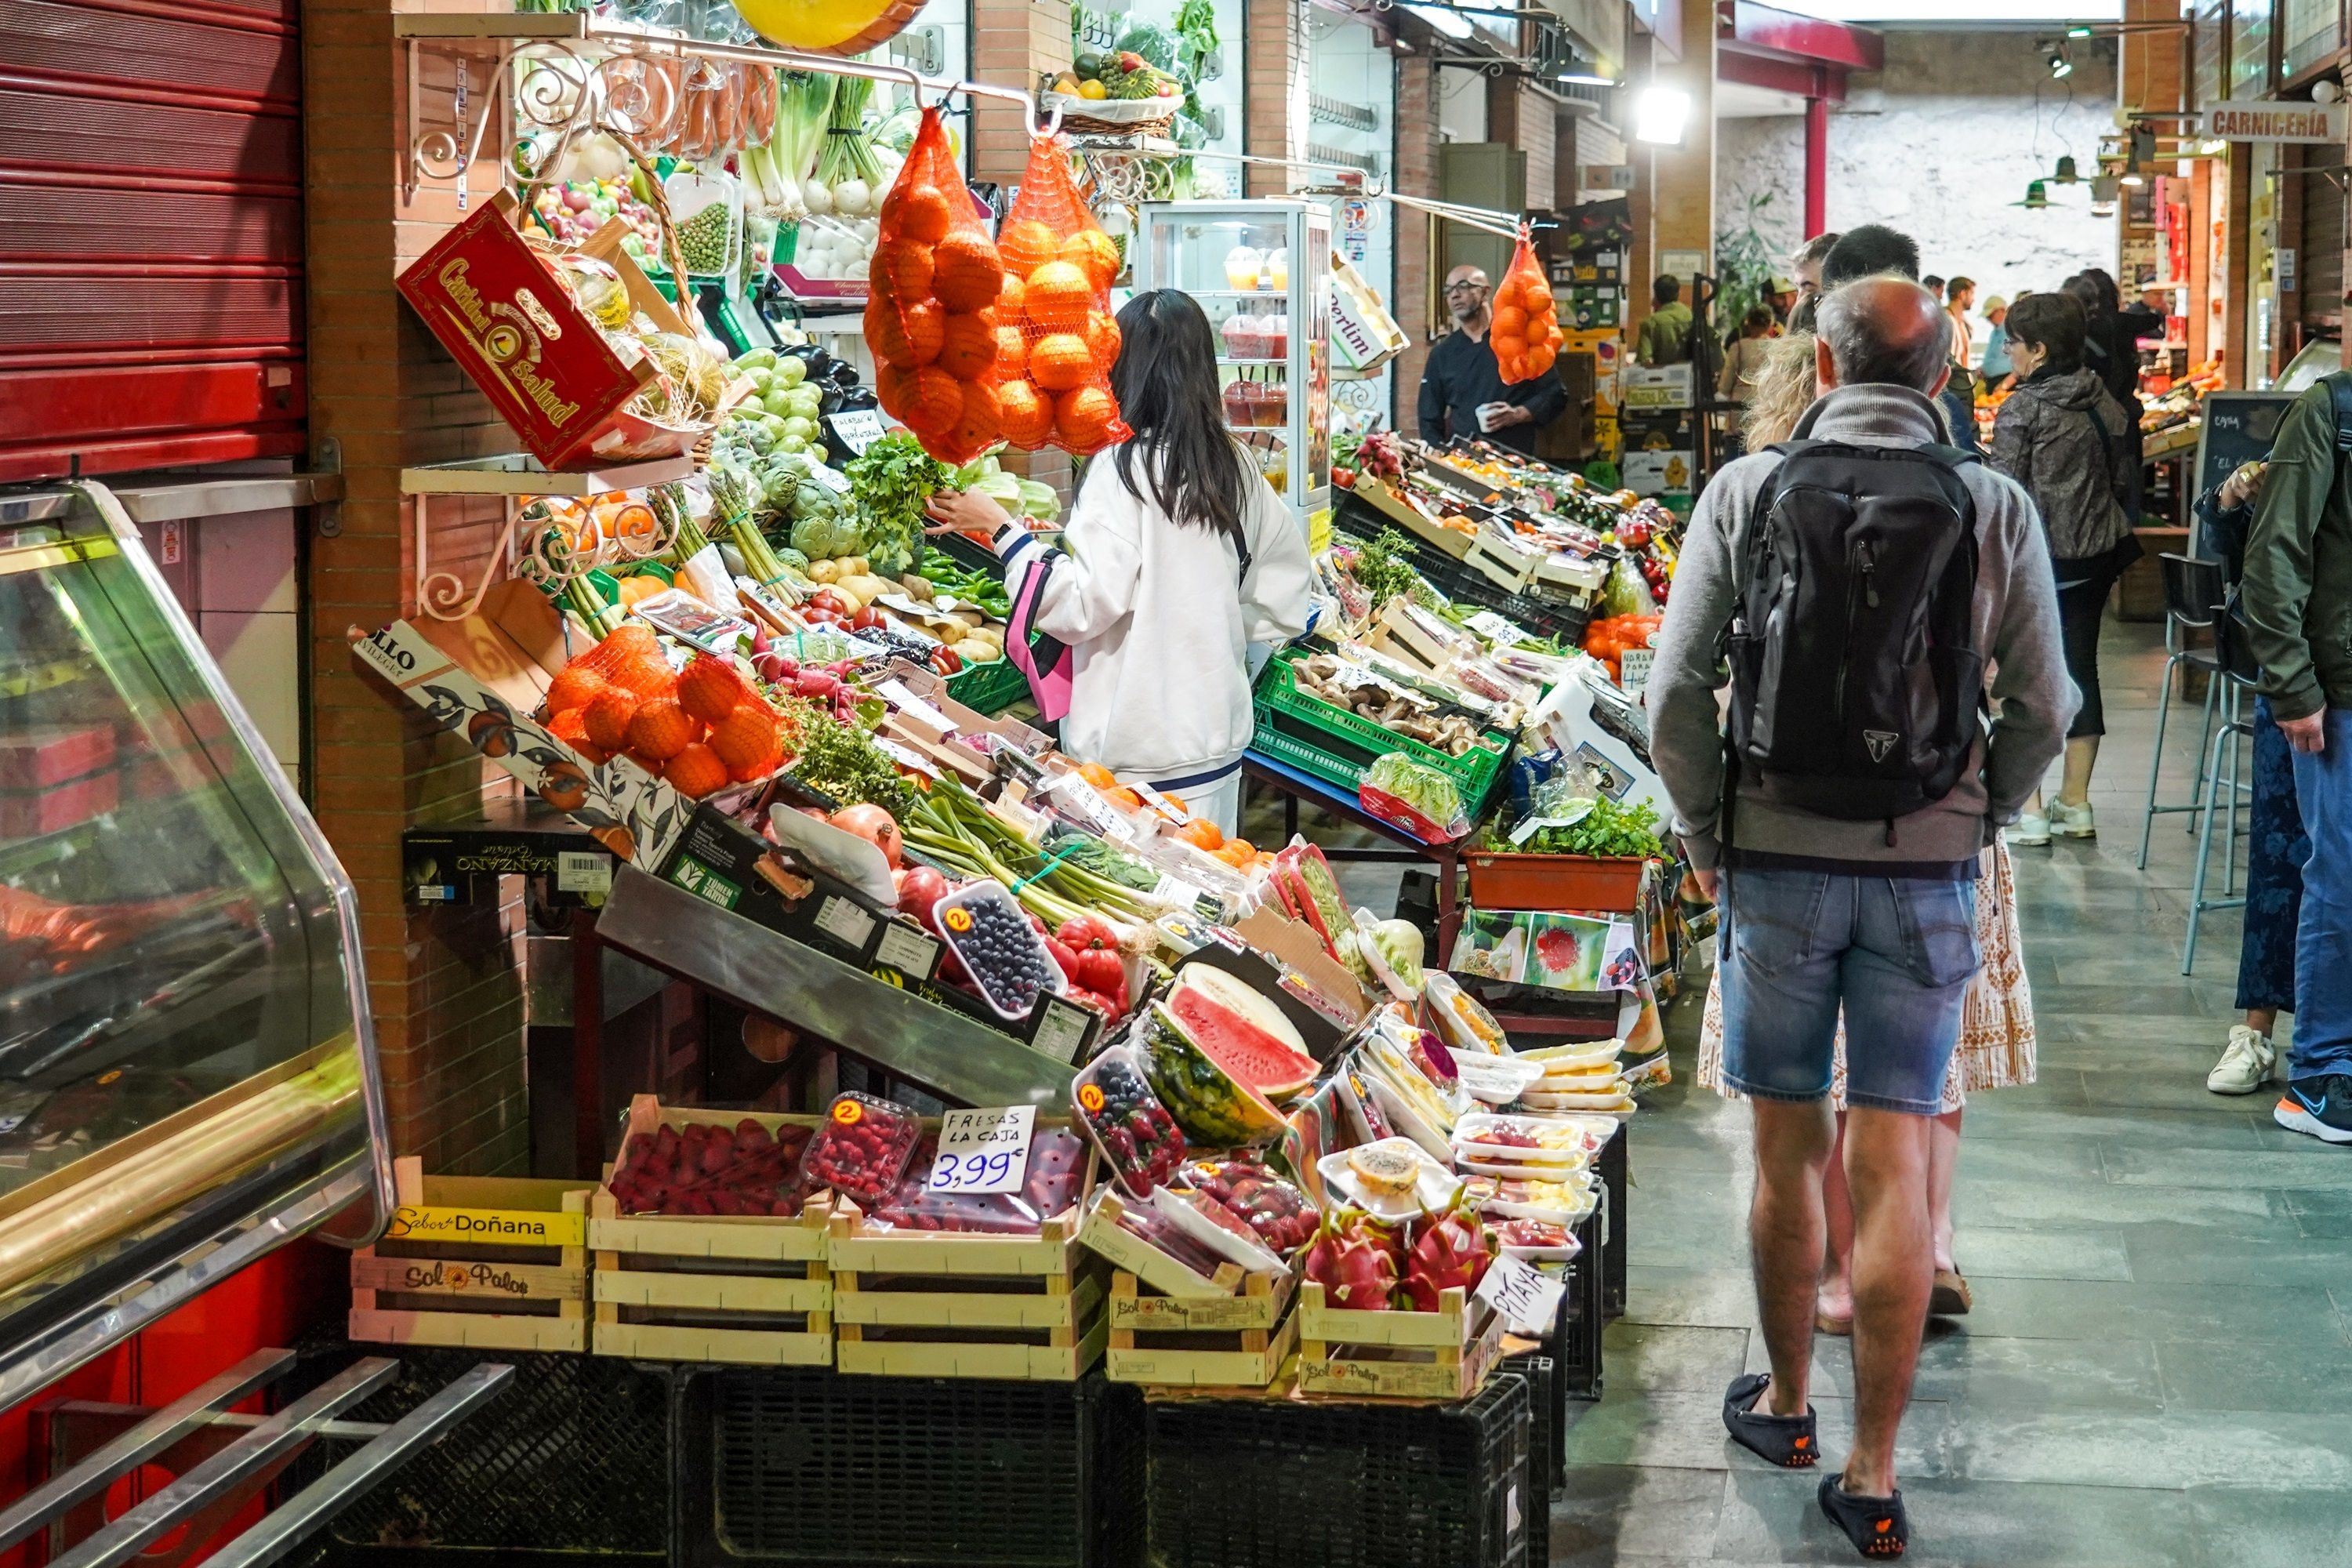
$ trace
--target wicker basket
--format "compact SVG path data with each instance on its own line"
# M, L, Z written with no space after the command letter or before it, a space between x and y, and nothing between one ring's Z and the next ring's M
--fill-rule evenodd
M1124 136L1129 135L1164 136L1171 132L1181 100L1160 99L1117 100L1089 100L1064 93L1046 93L1040 106L1048 111L1058 109L1062 114L1062 130L1072 134Z

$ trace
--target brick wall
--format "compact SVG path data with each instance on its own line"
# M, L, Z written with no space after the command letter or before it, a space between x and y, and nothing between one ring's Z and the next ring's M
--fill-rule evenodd
M404 203L400 188L406 53L393 43L388 9L378 0L306 0L302 8L312 440L339 443L347 488L338 536L313 541L307 587L315 616L311 664L317 816L357 886L367 969L396 1152L422 1156L428 1170L477 1173L520 1170L528 1154L522 1064L521 916L516 887L499 907L410 914L402 897L398 840L404 826L466 815L481 796L514 788L457 738L435 732L355 672L343 633L352 625L369 629L414 610L414 514L397 482L401 467L512 448L513 438L396 297L394 275L460 216L454 181L436 182ZM501 521L496 502L442 500L428 511L432 566L477 584ZM453 117L457 57L437 47L418 51L422 123L446 127ZM496 137L466 183L474 205L497 187ZM476 112L492 76L486 50L468 64Z
M1304 159L1308 138L1308 68L1307 16L1311 0L1245 0L1245 152L1256 157ZM1251 197L1280 196L1289 189L1290 172L1273 165L1246 165L1246 191Z
M1418 211L1400 205L1393 207L1395 276L1391 311L1409 343L1395 363L1392 382L1395 398L1393 428L1415 434L1417 394L1434 327L1429 260L1432 220ZM1395 59L1395 163L1393 188L1408 195L1434 196L1437 186L1438 137L1435 109L1436 69L1427 58L1407 54Z
M1512 142L1526 153L1525 199L1530 210L1552 206L1555 194L1559 141L1558 121L1560 117L1555 100L1522 81L1517 84L1517 130Z

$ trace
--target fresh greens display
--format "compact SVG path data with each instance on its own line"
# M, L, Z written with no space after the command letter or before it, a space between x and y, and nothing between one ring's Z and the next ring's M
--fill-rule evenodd
M1388 753L1377 759L1367 772L1363 784L1397 798L1440 827L1454 826L1457 832L1467 831L1468 816L1455 783L1443 773L1400 752Z
M1401 594L1411 594L1422 580L1406 558L1411 542L1395 529L1385 529L1371 541L1356 545L1353 574L1376 606Z
M1003 581L982 569L965 569L942 554L927 555L920 568L920 575L940 595L957 599L1001 619L1010 616L1010 602Z
M1618 803L1603 795L1595 797L1589 811L1570 826L1543 827L1515 846L1500 836L1493 836L1491 847L1527 853L1572 854L1589 857L1664 858L1667 854L1656 830L1659 819L1648 805Z
M949 486L952 472L924 451L913 433L901 429L889 432L844 466L873 569L881 575L895 577L921 560L926 503L934 493ZM793 545L814 558L837 552L819 552L795 536Z
M879 805L904 823L915 808L916 792L862 729L842 722L819 705L798 698L785 701L787 727L798 732L797 753L789 770L796 779L834 800L839 807L866 803Z

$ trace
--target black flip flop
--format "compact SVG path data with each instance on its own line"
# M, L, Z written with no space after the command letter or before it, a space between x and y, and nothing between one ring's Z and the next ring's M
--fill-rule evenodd
M1841 1489L1842 1475L1824 1476L1818 1491L1820 1505L1829 1519L1839 1527L1864 1558L1890 1559L1902 1556L1907 1546L1907 1521L1898 1488L1890 1498L1873 1498L1849 1493Z
M1727 1392L1723 1410L1723 1422L1733 1439L1775 1466L1791 1468L1811 1468L1819 1458L1814 1414L1811 1407L1801 1416L1780 1416L1756 1410L1770 1381L1768 1373L1746 1373L1733 1380Z

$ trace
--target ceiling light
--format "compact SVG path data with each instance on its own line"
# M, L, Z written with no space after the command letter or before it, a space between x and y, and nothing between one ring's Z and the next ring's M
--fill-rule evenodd
M1553 79L1561 84L1603 88L1613 87L1620 84L1617 79L1598 75L1571 71L1562 71Z
M2059 156L2052 179L2055 184L2072 184L2079 182L2078 163L2074 157L2070 154Z
M2118 177L2120 185L2131 187L2138 187L2146 184L2145 177L2141 172L2135 168L2126 168Z
M2032 210L2045 209L2049 205L2045 180L2036 179L2030 182L2024 198L2015 205Z
M2061 44L2051 47L2045 52L2045 60L2051 76L2054 79L2063 79L2071 75L2074 68L2064 45Z
M1683 142L1691 110L1690 95L1678 89L1653 85L1643 89L1636 100L1634 136L1640 142L1677 146Z

